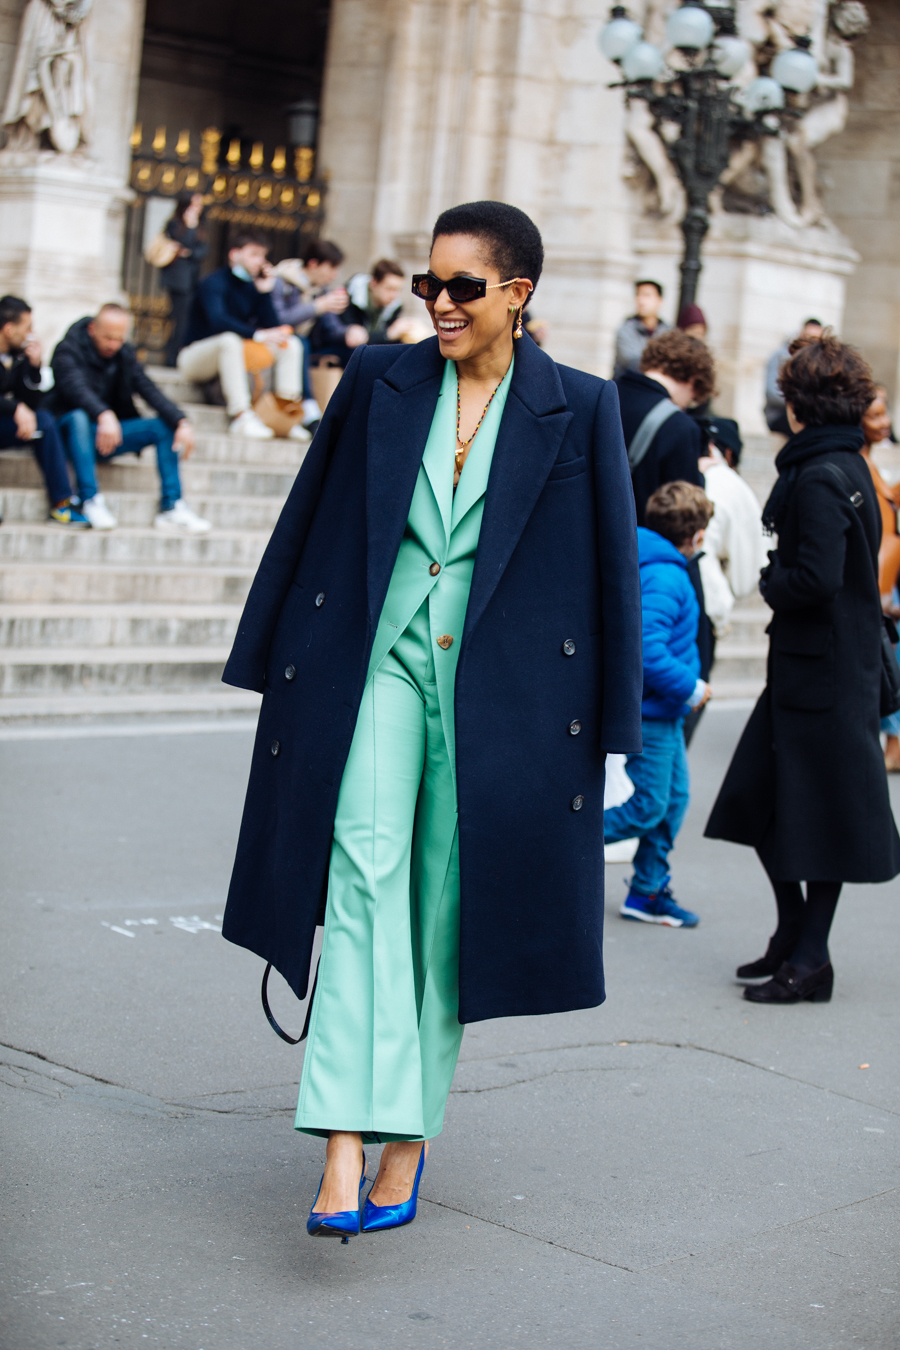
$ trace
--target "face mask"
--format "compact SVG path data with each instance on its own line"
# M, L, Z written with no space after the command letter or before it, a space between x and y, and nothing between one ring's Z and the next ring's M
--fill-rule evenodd
M252 278L251 275L243 265L239 264L231 268L234 275L245 282L251 282Z

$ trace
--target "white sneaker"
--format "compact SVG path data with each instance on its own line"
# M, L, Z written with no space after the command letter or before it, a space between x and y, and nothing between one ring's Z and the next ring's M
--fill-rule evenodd
M111 530L117 527L118 521L110 511L102 493L97 493L94 497L81 503L80 511L87 519L92 528L98 530Z
M288 434L288 438L307 445L311 440L310 433L301 423L297 422L291 428Z
M183 532L191 534L202 534L212 530L211 522L200 517L180 498L171 509L158 513L155 518L154 525L159 530L169 532Z
M274 431L264 423L252 409L247 409L233 419L229 428L230 434L253 439L266 440L274 438Z
M321 420L322 414L321 410L316 400L312 398L303 399L303 411L302 422L305 427L312 423Z

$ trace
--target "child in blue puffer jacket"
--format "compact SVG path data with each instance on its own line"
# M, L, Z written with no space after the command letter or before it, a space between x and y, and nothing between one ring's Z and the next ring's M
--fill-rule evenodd
M700 488L683 480L662 485L648 500L645 513L646 527L638 527L643 647L642 753L628 756L625 769L635 788L629 800L605 812L604 836L606 844L640 836L629 893L620 911L624 918L674 927L696 927L700 918L677 904L670 891L669 857L689 802L689 779L682 721L690 710L702 706L710 696L710 687L701 679L697 637L700 608L687 568L687 560L700 550L714 507Z

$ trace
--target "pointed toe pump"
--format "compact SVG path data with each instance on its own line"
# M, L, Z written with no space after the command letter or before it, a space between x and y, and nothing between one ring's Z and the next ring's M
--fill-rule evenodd
M349 1243L349 1237L359 1234L360 1230L362 1192L366 1181L366 1158L363 1152L362 1172L359 1184L359 1198L360 1206L356 1210L331 1213L315 1213L315 1205L321 1190L322 1178L307 1223L307 1231L310 1236L340 1238L343 1243Z
M423 1144L410 1198L399 1205L381 1206L376 1205L367 1197L363 1211L361 1232L372 1232L402 1226L413 1221L416 1216L418 1191L425 1159L425 1148Z

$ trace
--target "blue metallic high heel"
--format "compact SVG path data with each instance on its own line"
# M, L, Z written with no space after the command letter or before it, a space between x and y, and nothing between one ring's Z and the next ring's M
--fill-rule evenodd
M360 1224L361 1210L326 1213L315 1213L315 1204L318 1198L324 1178L324 1173L306 1224L308 1235L323 1237L339 1237L345 1244L349 1242L349 1237L360 1233ZM362 1172L359 1185L359 1200L362 1201L362 1193L366 1180L366 1159L363 1151Z
M398 1205L384 1206L375 1205L367 1196L362 1216L361 1232L372 1232L402 1226L413 1221L416 1216L418 1191L425 1159L425 1148L423 1144L410 1199Z

